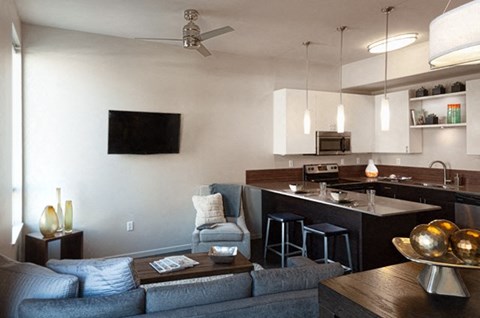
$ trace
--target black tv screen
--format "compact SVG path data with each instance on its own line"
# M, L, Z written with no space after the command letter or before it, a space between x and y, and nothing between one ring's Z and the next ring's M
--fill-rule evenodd
M148 154L171 153L179 153L180 125L180 114L172 113L164 113L142 112L125 111L109 110L108 139L108 154Z

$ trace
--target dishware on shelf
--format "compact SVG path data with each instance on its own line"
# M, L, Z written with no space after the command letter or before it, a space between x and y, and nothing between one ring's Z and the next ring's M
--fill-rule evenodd
M330 192L330 194L333 200L338 201L344 201L347 197L349 192L341 191L334 190Z
M233 247L221 246L212 246L209 250L208 255L212 260L214 263L223 264L227 264L232 263L236 255L237 255L238 247L234 246Z
M457 269L480 269L480 266L467 264L462 260L456 257L450 250L441 257L433 258L428 258L417 253L412 246L409 238L403 237L394 237L392 242L398 251L406 258L412 261L426 265L422 271L418 274L418 281L427 293L450 296L463 297L470 297L470 294L463 281Z

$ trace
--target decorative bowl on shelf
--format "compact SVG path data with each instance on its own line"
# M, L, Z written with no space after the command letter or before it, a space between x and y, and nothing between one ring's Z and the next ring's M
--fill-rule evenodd
M296 192L302 191L303 189L303 184L299 183L290 183L289 186L291 191Z
M334 191L336 190L332 191L331 190L330 194L333 199L333 200L338 201L343 201L347 198L348 194L348 192L342 191Z
M223 246L212 246L208 252L208 256L211 258L214 263L221 264L227 264L232 263L234 259L237 254L238 248L235 246L231 247Z

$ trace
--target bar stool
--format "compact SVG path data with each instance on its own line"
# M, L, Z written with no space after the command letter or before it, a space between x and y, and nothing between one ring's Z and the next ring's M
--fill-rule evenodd
M305 255L304 245L305 247L304 240L305 242L304 233L304 217L293 213L285 212L280 213L274 213L268 214L265 243L264 250L264 259L266 259L267 251L269 250L280 256L281 256L281 267L285 267L284 266L285 257L298 254ZM289 238L289 224L293 222L300 224L302 233L302 246L297 245L291 242ZM281 243L268 244L269 240L269 236L270 226L271 221L281 222ZM291 247L297 250L290 253L290 247ZM274 248L280 246L281 248L279 252L278 250Z
M314 234L323 236L324 242L324 257L315 261L324 261L324 263L333 262L335 261L328 258L328 241L329 237L333 237L334 241L338 236L343 236L345 240L345 245L347 253L348 267L342 264L342 266L346 272L352 272L353 268L349 240L348 230L344 228L328 223L322 223L309 225L304 226L304 246L305 256L307 256L307 249L306 244L307 234Z

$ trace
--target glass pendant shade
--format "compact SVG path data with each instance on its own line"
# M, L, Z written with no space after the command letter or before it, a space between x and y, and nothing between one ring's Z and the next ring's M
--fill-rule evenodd
M304 134L310 134L311 130L311 115L309 109L306 109L304 113L303 125L304 127Z
M381 130L384 131L388 131L390 127L390 108L389 101L387 97L383 97L381 103L380 117L381 123Z
M460 65L476 64L480 63L480 28L479 24L480 16L480 1L472 1L447 12L439 16L430 23L429 40L429 62L432 69Z
M344 106L343 104L339 104L337 107L337 132L340 133L344 133L345 129L345 115Z

